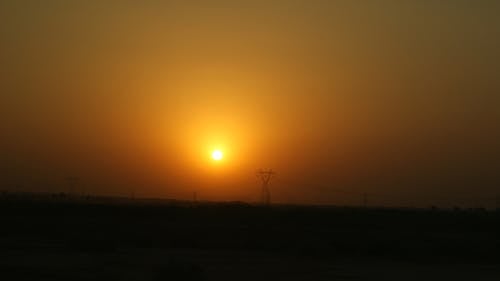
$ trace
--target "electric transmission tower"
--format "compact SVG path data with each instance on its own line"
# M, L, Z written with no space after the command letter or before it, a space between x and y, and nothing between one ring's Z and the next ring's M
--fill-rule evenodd
M76 188L79 184L80 180L78 177L67 177L66 179L68 186L68 194L70 195L74 195L76 190Z
M270 205L271 201L271 195L269 187L269 183L271 179L276 173L272 170L265 170L261 169L257 171L257 176L261 179L262 183L262 196L261 200L262 204L266 205Z

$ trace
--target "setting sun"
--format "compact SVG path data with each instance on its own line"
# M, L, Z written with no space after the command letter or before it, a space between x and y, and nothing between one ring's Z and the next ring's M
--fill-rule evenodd
M219 150L214 150L212 153L212 159L216 161L218 161L222 160L223 156L223 153Z

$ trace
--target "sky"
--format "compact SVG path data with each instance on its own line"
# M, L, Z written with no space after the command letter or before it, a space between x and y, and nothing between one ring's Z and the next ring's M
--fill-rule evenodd
M455 0L431 1L388 0L358 1L297 0L239 1L0 1L0 189L12 191L68 192L67 176L80 177L77 191L86 194L190 199L195 191L201 200L242 201L259 201L261 189L255 171L260 168L276 170L277 175L271 182L272 201L280 203L360 205L366 192L369 205L398 206L494 206L500 188L500 2ZM224 158L218 162L211 160L210 153L215 149L223 150Z

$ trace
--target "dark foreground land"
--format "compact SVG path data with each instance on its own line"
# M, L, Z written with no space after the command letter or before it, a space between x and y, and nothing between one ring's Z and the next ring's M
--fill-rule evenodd
M0 280L256 280L500 280L500 211L461 211L331 208L286 206L262 207L240 204L199 204L195 206L188 204L139 201L122 202L101 200L56 200L8 198L4 196L0 201Z

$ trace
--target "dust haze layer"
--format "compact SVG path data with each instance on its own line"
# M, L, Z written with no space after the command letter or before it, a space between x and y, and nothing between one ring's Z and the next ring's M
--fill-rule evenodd
M362 193L369 193L370 205L434 205L493 206L500 184L500 68L500 4L496 1L389 1L194 1L107 1L103 3L72 1L1 1L0 6L0 133L1 156L0 185L6 190L58 192L68 190L64 178L73 175L81 178L82 193L190 198L194 189L203 199L257 201L261 190L253 172L260 167L275 169L279 174L272 183L273 201L291 203L336 204L359 204ZM214 166L207 151L221 145L227 150L224 165Z

